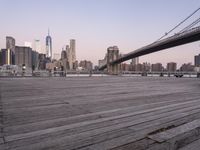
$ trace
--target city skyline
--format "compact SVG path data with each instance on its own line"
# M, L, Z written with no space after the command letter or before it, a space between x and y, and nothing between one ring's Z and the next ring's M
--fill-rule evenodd
M0 43L0 48L5 48L5 37L10 36L14 37L16 41L16 45L22 45L26 41L32 41L36 39L40 40L43 52L45 54L45 40L46 30L50 27L53 40L53 53L61 53L62 47L67 44L68 39L76 39L77 43L76 46L77 60L90 60L95 64L105 56L106 50L110 45L118 45L120 53L125 54L136 49L144 46L153 42L181 21L197 8L198 0L196 0L189 2L185 0L181 1L161 1L155 0L150 2L134 0L136 1L127 0L94 1L88 0L84 1L77 0L73 1L64 1L60 0L59 3L52 0L48 3L37 1L28 1L20 0L17 2L10 2L2 0L2 4L0 7L2 11L9 7L12 11L7 13L7 18L1 12L0 17L2 21ZM164 64L171 61L176 62L180 65L184 63L190 62L194 63L194 55L199 54L200 50L199 41L194 43L185 45L140 57L141 62L149 62L154 63L161 62ZM71 6L67 9L64 9L66 5ZM13 25L8 18L15 22ZM54 7L55 11L51 11ZM26 13L27 8L29 11Z

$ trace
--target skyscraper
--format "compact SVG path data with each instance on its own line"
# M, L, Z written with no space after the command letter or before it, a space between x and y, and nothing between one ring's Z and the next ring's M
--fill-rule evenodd
M76 64L75 66L76 62L76 51L75 47L76 49L75 43L75 39L71 39L70 42L70 47L67 46L66 49L68 57L69 65L69 69L71 70L76 69Z
M69 51L69 47L67 44L66 49L68 50L63 49L61 53L61 58L62 66L64 67L64 71L71 69L69 67L68 55L67 55Z
M131 63L133 64L131 65L135 65L139 64L139 57L135 57L137 58L133 58Z
M67 59L67 51L66 50L62 50L61 55L61 59Z
M13 37L7 36L6 39L6 49L10 49L14 54L15 51L15 39Z
M66 45L66 53L67 59L69 62L70 59L70 55L69 57L70 51L70 46L68 45Z
M7 57L8 55L8 60L7 64L15 64L15 39L13 37L7 36L6 37L6 48L8 52L8 53Z
M76 60L76 52L75 47L76 49L75 44L75 39L71 39L70 42L70 47L72 54L72 62L74 63Z
M194 58L194 63L196 67L199 67L200 65L200 53L198 56L197 54Z
M32 50L32 68L34 66L35 69L37 69L39 65L39 53L36 51Z
M16 51L15 55L16 65L21 66L25 65L26 67L31 68L32 66L32 48L28 47L20 46L16 46L15 51Z
M1 52L1 64L4 65L4 64L11 65L11 60L10 59L12 58L11 54L11 50L9 49L2 49Z
M48 31L48 36L46 36L46 57L50 59L51 61L52 57L52 39L49 33L49 29Z

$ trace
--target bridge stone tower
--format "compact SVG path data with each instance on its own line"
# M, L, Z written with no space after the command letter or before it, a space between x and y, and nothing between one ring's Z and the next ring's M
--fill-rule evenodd
M117 46L115 46L107 48L107 66L108 74L113 75L118 75L119 73L119 65L117 64L111 65L110 63L119 58L119 50Z

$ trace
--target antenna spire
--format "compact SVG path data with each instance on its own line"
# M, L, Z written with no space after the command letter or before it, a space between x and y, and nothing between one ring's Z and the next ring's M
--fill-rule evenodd
M48 27L48 37L50 35L50 31Z

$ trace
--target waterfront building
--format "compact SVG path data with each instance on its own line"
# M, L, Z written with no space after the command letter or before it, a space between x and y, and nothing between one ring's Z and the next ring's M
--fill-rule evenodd
M173 62L169 62L171 63L167 63L167 67L166 67L168 72L176 72L177 68L177 63Z
M194 66L190 63L185 63L180 67L180 71L185 72L190 72L194 71Z
M200 53L198 56L197 54L194 58L194 61L195 67L200 67Z
M142 65L142 72L150 72L151 68L151 64L146 62L145 61Z
M163 71L163 67L161 63L155 63L157 64L152 64L151 67L151 71L154 72L162 72Z
M134 71L138 72L142 72L144 67L143 68L143 64L139 63L140 64L137 64Z
M61 71L62 64L61 61L55 60L51 61L53 62L47 62L46 65L46 70L53 71Z
M89 71L93 69L93 63L91 61L83 60L81 62L80 60L79 67L80 67L84 70L88 70Z
M120 70L123 71L130 71L131 70L130 67L132 65L124 63L123 63L121 64L120 65Z
M15 49L15 64L21 67L24 65L29 68L32 68L32 48L23 46L16 46Z

